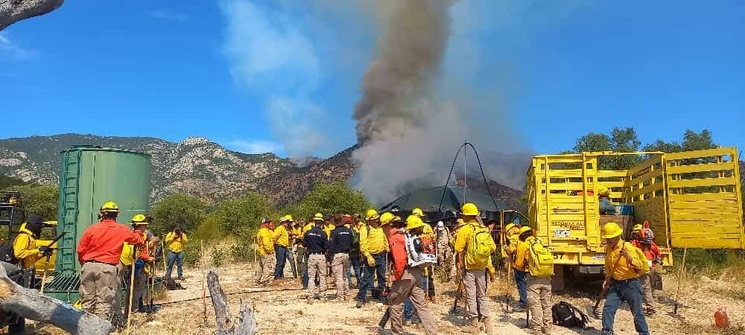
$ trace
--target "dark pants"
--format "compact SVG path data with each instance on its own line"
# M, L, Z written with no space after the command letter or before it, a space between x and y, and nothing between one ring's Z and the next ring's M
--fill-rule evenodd
M373 255L376 264L372 267L369 266L365 259L362 281L358 292L357 299L359 301L365 301L366 295L368 290L372 290L373 299L379 299L382 291L386 286L386 254L384 253ZM373 277L375 273L377 276L378 288L373 288Z
M527 272L520 271L516 269L513 269L515 280L517 287L519 295L519 306L525 308L527 307Z
M280 246L276 246L276 252L277 264L275 270L274 279L284 278L284 267L286 262L289 262L294 276L297 277L297 272L293 257L291 252L286 247Z
M308 283L308 258L307 249L298 247L297 253L298 273L302 278L301 280L303 289L307 289Z
M183 269L182 269L184 257L184 251L176 253L169 251L168 256L168 262L167 266L166 277L170 277L172 272L172 268L175 263L177 266L177 270L178 278L183 278Z
M615 315L620 305L623 301L627 302L632 313L636 332L640 335L649 335L649 329L643 312L642 295L642 285L638 279L630 279L632 280L621 281L611 280L602 314L602 335L614 335L613 328L615 319Z
M348 269L347 274L348 281L351 285L351 277L352 273L353 273L356 280L356 284L355 286L359 288L360 286L362 268L361 270L360 258L359 256L355 257L350 256L350 269Z

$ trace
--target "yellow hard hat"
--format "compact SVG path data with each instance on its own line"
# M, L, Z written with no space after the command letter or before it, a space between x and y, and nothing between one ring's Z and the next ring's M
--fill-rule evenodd
M384 212L380 217L381 226L382 225L390 224L395 218L395 217L392 213L388 212Z
M461 214L467 216L477 216L480 214L478 209L476 205L472 203L467 203L462 206L461 210Z
M603 234L602 238L607 239L609 239L617 237L623 234L623 230L617 223L613 222L607 222L603 228Z
M423 211L419 208L414 208L412 212L412 214L417 216L421 218L425 216L424 215Z
M147 222L147 218L145 215L141 214L135 214L130 222L134 225L145 225L150 224Z
M402 218L401 217L396 215L395 217L394 215L393 222L401 222L402 220Z
M288 216L287 214L284 218L285 221L291 221L289 222L293 221L293 217L292 216L288 214Z
M412 214L412 215L408 216L406 222L406 230L412 230L424 226L424 222L418 216Z
M112 201L108 201L101 206L100 211L100 212L115 213L119 213L119 209L118 205L114 202Z
M635 224L633 227L632 231L641 231L642 227L642 225L640 224Z
M377 220L379 217L378 212L374 209L368 209L366 212L365 219L368 220Z
M467 223L464 220L459 218L458 220L457 218L457 223L456 228L458 228L463 226Z
M509 232L511 229L515 227L515 224L514 223L510 223L505 226L505 232Z
M324 221L324 219L323 214L319 212L320 213L316 213L313 218L314 221Z
M607 196L608 196L610 191L609 188L602 184L598 184L598 195Z
M532 229L528 226L524 226L520 228L519 233L522 234L525 232L531 231Z

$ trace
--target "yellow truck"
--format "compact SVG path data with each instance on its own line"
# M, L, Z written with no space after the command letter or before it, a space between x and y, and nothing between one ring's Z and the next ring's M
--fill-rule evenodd
M553 284L556 291L564 288L564 275L602 274L605 257L602 237L602 226L609 221L624 225L624 238L629 239L633 224L648 221L663 255L663 265L672 266L672 248L696 248L745 249L741 185L736 148L718 148L674 153L648 152L623 153L611 152L589 152L576 154L539 155L534 157L527 174L528 219L537 236L547 243L554 255L556 267ZM598 160L620 158L629 155L641 156L646 159L626 170L603 170L598 167ZM611 201L629 215L600 215L597 191L604 186L609 188Z

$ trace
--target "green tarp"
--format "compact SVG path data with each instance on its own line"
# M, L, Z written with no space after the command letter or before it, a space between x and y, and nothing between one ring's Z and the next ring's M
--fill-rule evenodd
M405 194L382 207L381 212L389 211L395 205L399 206L403 212L409 212L416 208L420 208L425 212L459 212L462 205L467 202L473 202L483 212L496 212L501 210L508 209L506 204L498 200L494 200L487 194L475 190L467 189L457 186L436 186L421 189Z

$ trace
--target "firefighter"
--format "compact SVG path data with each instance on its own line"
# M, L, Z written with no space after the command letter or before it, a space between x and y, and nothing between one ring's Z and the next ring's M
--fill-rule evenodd
M470 323L466 331L477 334L479 330L479 316L484 324L487 334L495 334L486 295L486 270L491 260L490 256L496 249L496 245L488 232L488 228L481 223L479 209L474 203L465 203L461 209L461 215L466 225L459 229L456 237L455 248L463 265L459 267L463 273L463 278L468 305L468 316Z
M35 270L34 264L39 259L47 255L51 255L51 248L44 246L37 248L36 243L36 239L40 237L41 230L43 225L42 217L36 214L30 214L28 220L20 229L12 244L14 257L17 261L17 265L21 267L21 275L18 281L23 287L30 288L33 286ZM25 327L25 319L12 313L8 332L11 334L23 334Z
M133 297L134 306L129 306L129 300L125 306L125 313L129 312L130 308L134 312L145 312L144 306L139 305L145 292L147 280L145 270L145 263L150 263L154 261L154 258L150 256L147 248L143 245L136 247L136 246L125 242L123 246L120 258L121 278L128 282L130 281L133 262L135 274L133 284L131 288ZM149 244L149 239L146 231L149 224L145 215L141 214L136 214L131 221L133 231L142 235L144 240Z
M325 300L326 280L325 276L323 272L330 263L329 253L330 245L326 234L322 228L324 220L318 220L310 231L306 233L303 239L303 244L306 248L309 255L308 268L309 278L315 278L318 274L319 282L309 283L308 290L308 303L312 304L315 298Z
M177 266L177 270L178 280L183 280L183 270L182 268L185 254L184 253L184 245L188 240L187 236L180 227L176 227L173 232L169 232L166 236L165 241L168 247L168 259L166 277L170 278L174 264Z
M330 252L333 255L331 264L337 292L337 299L348 301L349 285L349 278L347 277L349 266L350 258L349 254L354 241L354 235L351 229L341 223L341 217L336 217L340 220L332 231L330 241Z
M80 294L83 310L112 321L115 316L113 307L117 296L119 264L123 243L128 243L138 245L144 243L142 234L131 230L124 225L116 223L116 219L119 213L118 205L112 201L107 201L100 209L101 221L88 227L83 234L77 247L78 260L81 265Z
M379 216L376 210L372 209L368 209L365 216L366 224L361 227L360 234L360 249L365 261L363 278L358 292L356 308L360 308L364 305L366 296L368 290L372 290L372 295L374 299L381 299L386 286L386 258L389 248L387 239L380 225ZM377 281L378 285L377 289L373 288L373 277L377 275Z
M260 271L257 280L257 284L262 286L268 284L275 277L273 276L276 263L275 255L274 241L272 237L271 224L271 220L266 218L262 220L261 226L256 235L257 244L260 264Z
M649 335L649 330L643 310L642 286L639 280L640 276L649 271L647 260L642 250L635 247L630 243L622 240L623 229L617 224L609 221L603 228L603 239L607 240L606 247L605 268L606 278L602 287L608 291L602 313L602 334L613 335L615 315L622 302L628 303L633 319L636 332L640 335Z
M400 230L392 227L390 223L393 217L392 213L384 213L380 220L388 241L393 260L393 281L390 294L389 305L392 334L403 334L405 303L407 299L419 316L426 334L437 334L437 326L430 308L427 303L425 290L423 289L424 283L423 269L428 263L419 264L419 260L425 251L423 247L424 243L420 240L425 224L418 216L412 215L407 218L406 230L409 234L405 234ZM432 263L436 262L436 256L432 255ZM410 245L406 244L411 241Z

